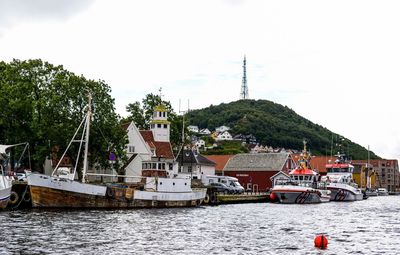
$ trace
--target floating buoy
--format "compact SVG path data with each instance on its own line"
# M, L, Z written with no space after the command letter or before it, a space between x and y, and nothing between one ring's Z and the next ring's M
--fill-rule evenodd
M326 249L328 245L328 238L327 240L326 236L322 235L317 235L314 240L315 247L317 247L321 249Z
M270 193L270 200L273 202L277 200L277 195L274 193Z

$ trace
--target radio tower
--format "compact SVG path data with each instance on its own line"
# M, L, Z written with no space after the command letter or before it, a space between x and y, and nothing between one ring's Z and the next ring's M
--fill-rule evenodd
M244 100L249 98L248 91L247 81L246 72L246 56L244 56L243 65L243 75L241 88L241 92L240 99L242 99Z

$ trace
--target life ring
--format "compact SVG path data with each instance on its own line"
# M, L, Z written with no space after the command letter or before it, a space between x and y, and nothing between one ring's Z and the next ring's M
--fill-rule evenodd
M210 200L209 196L207 193L206 195L203 201L204 201L205 204L208 204Z
M13 205L17 203L19 201L19 197L18 193L17 193L14 191L12 191L10 195L9 202L9 204Z
M106 192L107 197L108 197L112 198L114 195L114 191L111 187L107 187Z

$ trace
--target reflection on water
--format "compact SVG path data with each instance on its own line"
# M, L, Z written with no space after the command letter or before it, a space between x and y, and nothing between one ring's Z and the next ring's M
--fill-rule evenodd
M41 210L7 211L0 212L0 254L16 253L29 254L180 254L399 254L400 240L400 196L388 196L384 197L373 197L363 201L343 203L335 202L313 205L243 204L181 209L125 210ZM328 250L322 251L313 247L314 236L321 233L328 235L329 242Z

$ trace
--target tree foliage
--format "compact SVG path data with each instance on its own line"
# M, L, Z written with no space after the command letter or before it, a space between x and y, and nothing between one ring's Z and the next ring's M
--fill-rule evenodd
M365 148L329 130L302 117L287 107L267 100L241 100L227 104L221 104L217 106L212 106L199 110L195 110L188 113L188 117L191 125L196 125L200 128L207 128L212 130L219 126L224 125L231 127L233 135L238 134L253 134L261 144L275 147L282 147L288 149L302 149L303 145L302 142L305 138L308 142L308 146L312 151L314 155L331 155L331 149L333 154L337 153L340 145L342 152L344 152L354 159L366 159L368 154ZM371 158L380 158L373 153L371 153Z
M55 66L39 59L26 61L14 60L10 63L0 62L0 103L2 107L0 114L0 143L11 144L26 141L30 143L33 162L36 170L42 170L44 160L51 153L51 149L56 146L60 148L59 153L61 154L72 137L84 115L84 109L87 104L87 97L89 90L92 94L94 114L92 123L90 145L90 162L97 162L103 167L108 167L108 151L112 150L122 157L125 144L125 131L120 127L118 116L115 112L114 99L110 96L111 88L103 81L89 80L66 70L61 66ZM72 152L68 154L75 160Z

